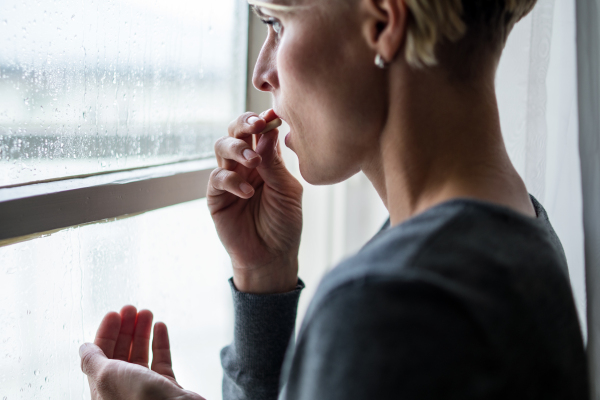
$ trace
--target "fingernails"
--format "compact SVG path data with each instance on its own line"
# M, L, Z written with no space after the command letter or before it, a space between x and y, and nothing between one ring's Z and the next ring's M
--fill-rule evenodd
M253 187L247 183L243 182L245 183L240 184L240 188L245 194L249 194L252 193L253 189Z
M243 151L243 155L246 160L249 161L259 156L257 153L252 150L248 149L246 149Z
M247 123L250 125L254 125L257 121L261 120L260 119L254 116L250 117L247 121Z
M88 346L88 345L89 344L85 343L81 345L79 349L79 353L80 357L82 357L85 350Z

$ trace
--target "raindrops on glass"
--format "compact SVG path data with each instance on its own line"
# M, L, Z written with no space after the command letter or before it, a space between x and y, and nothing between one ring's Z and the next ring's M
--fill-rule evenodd
M244 7L234 0L225 0L215 3L208 0L170 0L86 2L68 0L45 7L36 0L6 0L0 6L0 162L0 186L67 176L109 171L212 156L214 140L226 134L228 122L244 111L245 87L245 56Z

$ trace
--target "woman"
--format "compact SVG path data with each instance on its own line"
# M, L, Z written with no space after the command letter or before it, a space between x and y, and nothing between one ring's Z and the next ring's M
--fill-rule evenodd
M274 109L260 115L242 114L215 147L219 167L212 173L208 189L208 204L222 241L232 259L234 275L231 281L236 319L234 343L222 351L224 399L440 399L583 399L588 397L585 355L562 248L541 205L530 194L509 160L502 138L493 81L503 47L514 24L532 9L536 0L282 0L252 3L255 10L270 29L255 69L253 86L273 95ZM298 297L304 284L298 279L298 251L301 229L301 186L283 166L276 130L257 136L276 116L285 120L292 128L284 143L298 155L302 175L311 184L333 184L363 170L390 212L389 224L356 255L342 263L324 278L307 313L295 345L288 346L293 331ZM156 324L153 371L132 364L147 364L151 313L125 307L120 314L110 313L101 324L96 343L82 348L82 365L98 398L201 398L176 386L170 363L166 327Z

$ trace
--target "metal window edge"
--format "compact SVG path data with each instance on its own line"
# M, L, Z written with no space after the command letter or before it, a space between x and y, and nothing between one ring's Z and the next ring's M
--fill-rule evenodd
M133 215L205 197L209 177L216 164L216 159L191 161L71 179L40 183L0 189L0 246L37 237L70 227Z
M137 216L146 213L144 212L141 212L133 214L129 214L117 217L105 219L97 221L93 221L77 225L54 229L49 231L39 232L17 237L1 240L0 241L0 248L3 247L36 239L46 237L65 230L82 227L89 225L93 225L97 224L108 223Z
M591 391L591 398L598 398L600 394L600 345L599 341L600 323L600 248L598 244L600 239L600 120L598 113L600 105L600 32L598 25L600 17L600 0L587 0L585 1L576 1L577 27L579 129L579 144L581 168L585 257L588 337L587 350Z

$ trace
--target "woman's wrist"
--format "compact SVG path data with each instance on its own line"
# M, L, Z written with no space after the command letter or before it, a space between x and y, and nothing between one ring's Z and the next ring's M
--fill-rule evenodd
M233 282L237 290L244 293L261 294L273 294L289 292L295 290L298 282L298 264L296 259L291 265L279 265L275 268L270 268L266 267L258 269L250 269L233 266Z

